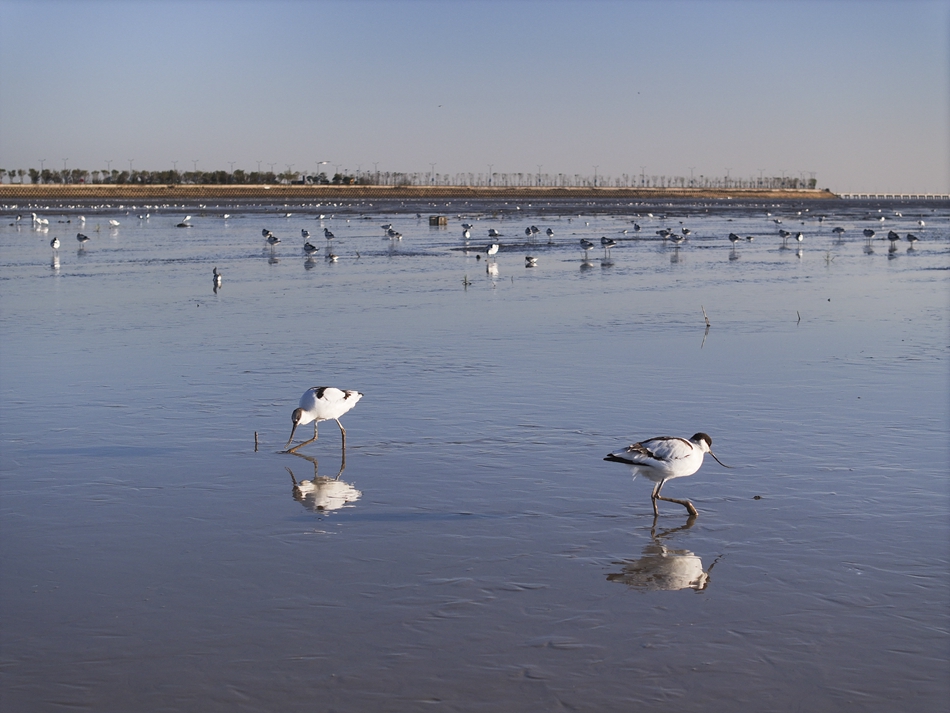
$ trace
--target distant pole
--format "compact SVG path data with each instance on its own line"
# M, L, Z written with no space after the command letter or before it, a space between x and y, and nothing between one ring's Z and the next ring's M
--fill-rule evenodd
M645 186L645 170L646 166L640 166L641 170L641 186Z
M759 186L757 187L761 188L763 183L763 174L765 169L761 168L759 170L758 168L759 174Z
M106 160L107 165L107 169L110 174L111 174L111 166L112 160Z
M272 162L274 163L268 163L268 164L270 168L270 173L273 174L274 167L276 164L276 162Z
M234 173L233 165L234 167L235 162L233 161L229 161L231 175L232 174Z
M724 187L729 187L730 180L730 176L731 168L726 168L726 186Z
M538 186L541 186L541 172L542 164L538 164L537 167L538 168L537 183Z
M129 159L129 173L131 174L133 170L133 163L134 159Z
M594 179L593 183L594 187L597 187L597 173L599 166L600 165L595 165L593 166L594 170Z
M174 172L177 173L177 165L178 161L172 161L173 165Z
M488 185L491 186L492 184L492 179L493 173L492 175L493 164L488 164Z
M257 171L259 175L261 172L261 165L262 161L258 160L257 163Z
M437 163L430 162L430 184L431 186L434 182L434 168L436 164Z
M42 159L40 160L39 160L41 164L41 173L45 170L44 166L46 159Z
M63 161L63 171L65 171L67 166L68 158L64 158Z
M690 173L690 186L693 186L694 180L694 171L695 167L689 167Z
M196 172L197 172L197 165L198 161L199 160L195 159L193 161L193 171Z

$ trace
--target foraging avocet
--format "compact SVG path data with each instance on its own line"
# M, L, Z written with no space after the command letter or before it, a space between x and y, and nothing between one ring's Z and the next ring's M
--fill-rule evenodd
M538 262L538 258L534 256L525 256L525 267L533 267L537 266Z
M605 250L605 256L609 255L609 252L611 248L617 245L617 241L606 237L602 237L600 241Z
M220 288L222 284L222 275L215 266L213 269L213 288L215 293L217 292L218 288Z
M303 442L288 451L292 452L318 439L317 426L320 421L335 420L340 428L342 436L342 445L345 450L346 432L339 420L341 416L353 408L362 397L363 393L353 390L343 390L333 387L314 387L306 391L300 399L298 408L292 412L292 431L285 447L292 443L295 431L298 425L304 425L314 422L314 434L313 438Z
M58 237L54 237L50 242L50 244L51 248L55 250L59 249L60 245L60 241Z
M485 250L488 256L491 257L495 256L498 252L500 247L498 243L494 243L489 246Z
M580 239L580 244L585 252L585 261L589 255L589 251L595 247L595 244L591 241L584 238Z
M684 505L691 516L696 516L698 512L690 501L661 497L660 492L666 481L675 478L689 476L697 472L703 463L704 456L707 452L721 465L725 467L711 451L711 436L699 431L689 439L677 437L657 437L633 444L623 450L607 455L603 460L625 464L631 467L634 476L641 475L656 484L651 495L654 513L658 515L657 500L663 500Z
M77 233L76 239L80 244L80 246L84 246L85 243L89 241L90 238L86 235L82 233Z

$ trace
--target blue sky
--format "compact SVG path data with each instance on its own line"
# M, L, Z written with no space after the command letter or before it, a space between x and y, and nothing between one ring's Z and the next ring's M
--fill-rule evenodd
M258 164L313 172L322 159L350 170L428 171L432 162L437 172L534 172L604 174L690 175L745 176L816 173L819 184L836 190L950 192L950 2L808 2L804 1L530 2L351 0L344 2L191 0L182 2L0 0L0 167L48 167L115 168L157 169L226 168L256 169Z

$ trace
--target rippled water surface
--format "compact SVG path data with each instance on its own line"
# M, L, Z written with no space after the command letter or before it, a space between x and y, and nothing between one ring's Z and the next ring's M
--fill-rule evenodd
M941 709L950 694L948 679L948 432L950 428L950 210L947 205L855 202L804 205L377 205L270 208L190 209L192 228L175 228L185 213L142 206L43 210L49 232L33 228L28 207L7 208L0 222L2 517L2 702L4 710L175 711L553 711L880 711ZM691 499L701 514L692 522L679 504L663 503L654 522L647 483L602 456L636 439L707 431L728 471L709 459L695 476L667 484L664 495ZM366 395L348 415L345 469L336 424L323 423L318 441L294 455L281 454L300 393L316 384L358 389ZM477 259L490 227L503 233L495 260ZM655 231L693 231L678 248ZM429 228L427 216L448 215L448 227ZM266 248L261 230L271 229L282 243ZM404 238L388 240L380 226L390 222ZM319 251L305 257L301 228ZM466 252L460 223L475 224ZM224 274L221 290L212 290L212 267ZM581 237L598 243L585 262ZM606 259L600 237L618 240ZM784 250L778 227L793 232Z

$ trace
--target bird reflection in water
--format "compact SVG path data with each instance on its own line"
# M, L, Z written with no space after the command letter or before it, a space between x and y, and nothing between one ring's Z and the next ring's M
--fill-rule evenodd
M711 571L720 558L713 561L708 570L704 571L701 559L691 551L683 549L672 549L663 543L665 539L680 531L687 530L692 527L696 520L696 516L690 516L685 525L657 533L656 528L656 517L651 531L651 542L644 547L643 556L638 559L615 562L614 564L622 566L622 572L610 573L606 575L607 581L623 583L634 589L645 591L674 591L688 588L697 591L704 591L709 586Z
M362 493L349 483L339 480L345 467L345 455L342 460L340 469L335 477L318 476L318 459L299 453L291 453L295 456L299 457L312 463L314 472L311 480L297 480L292 470L285 466L292 479L293 485L292 497L310 512L326 512L340 509L355 502L361 497Z

